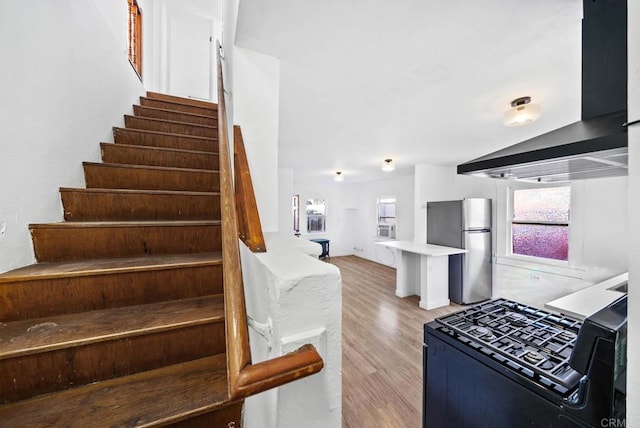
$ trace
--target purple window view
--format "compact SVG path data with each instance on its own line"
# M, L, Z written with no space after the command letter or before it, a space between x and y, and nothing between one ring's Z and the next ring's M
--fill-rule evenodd
M570 214L570 187L556 187L552 188L545 188L513 190L512 250L513 254L517 254L566 261L568 260L568 234Z

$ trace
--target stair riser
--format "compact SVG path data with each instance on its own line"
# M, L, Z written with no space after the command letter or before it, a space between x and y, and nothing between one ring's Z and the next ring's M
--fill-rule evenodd
M219 225L202 225L200 226L174 226L106 227L61 228L55 227L50 228L42 227L31 230L36 258L39 262L57 262L129 257L163 254L186 254L204 252L221 251L221 229Z
M177 102L183 104L189 105L198 106L211 109L217 109L217 104L209 102L198 100L180 97L164 94L152 92L147 92L147 98L155 99L160 100Z
M132 221L155 220L220 220L220 195L164 195L160 194L100 193L61 191L62 200L64 209L64 217L66 221Z
M112 163L143 165L198 169L217 170L219 165L217 155L212 153L199 153L181 152L162 150L156 150L139 147L116 144L101 144L103 162Z
M155 147L171 148L185 150L192 150L218 153L218 145L216 139L203 139L170 135L153 134L122 128L113 128L114 139L117 144L125 144L146 146Z
M140 104L144 106L163 109L187 113L203 115L214 117L217 117L217 109L212 109L176 103L163 101L155 99L140 97Z
M160 132L174 133L178 134L201 137L208 138L217 138L217 129L195 125L159 121L159 120L130 116L125 116L125 124L126 128L130 128Z
M98 381L105 380L149 370L225 352L224 321L211 323L90 344L83 346L0 360L0 387L3 403L11 402L47 393L66 389Z
M178 112L157 110L143 106L134 106L133 108L135 116L160 119L209 126L217 126L217 118L211 117L202 117L199 115L194 115Z
M216 192L220 189L219 176L218 172L196 171L181 171L131 168L92 164L84 166L85 178L87 188L120 189L188 191Z
M232 427L239 428L242 426L241 421L242 408L244 403L244 399L243 401L235 403L202 415L195 416L189 419L174 423L166 426L176 428L193 428Z
M52 316L64 314L159 302L218 294L223 293L222 280L222 265L186 267L158 270L149 270L136 272L24 281L0 284L0 322L7 322Z

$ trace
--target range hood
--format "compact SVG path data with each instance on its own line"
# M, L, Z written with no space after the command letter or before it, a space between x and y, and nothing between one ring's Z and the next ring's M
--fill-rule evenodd
M627 0L583 0L584 15L582 27L582 120L457 166L457 173L487 177L542 182L554 182L588 178L595 178L627 175L627 149L628 141L626 124L627 118Z

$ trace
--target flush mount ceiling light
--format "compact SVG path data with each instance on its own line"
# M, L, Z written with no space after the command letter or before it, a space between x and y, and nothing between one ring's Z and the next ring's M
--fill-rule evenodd
M337 171L335 174L334 179L336 182L340 182L344 181L344 176L343 176L341 171Z
M392 159L385 159L382 165L381 169L386 172L393 171L395 168L395 164Z
M504 113L504 125L511 127L527 125L539 119L541 115L541 110L540 105L531 103L531 97L526 96L526 97L517 98L511 102L511 108Z

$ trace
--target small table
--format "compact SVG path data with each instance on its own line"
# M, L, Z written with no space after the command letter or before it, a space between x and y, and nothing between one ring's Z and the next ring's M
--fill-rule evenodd
M429 310L449 305L449 255L467 253L469 250L430 244L423 244L410 241L383 241L376 244L400 250L400 256L397 268L396 293L397 297L405 297L418 294L421 298L419 306L424 309Z
M323 258L326 257L330 259L329 251L330 249L330 240L326 239L312 239L309 241L315 242L321 245L322 247L322 252L319 256L319 258Z

